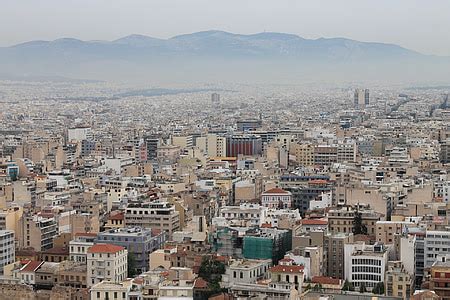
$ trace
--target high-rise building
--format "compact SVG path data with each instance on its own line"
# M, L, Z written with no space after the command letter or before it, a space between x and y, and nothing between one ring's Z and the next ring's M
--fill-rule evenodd
M220 94L216 93L212 93L211 96L211 101L214 106L219 105L220 105Z
M151 160L156 159L157 155L157 151L161 143L159 138L154 136L148 136L144 138L146 144L147 156L147 160Z
M366 106L370 104L370 100L369 91L368 89L356 89L354 93L354 105L357 106Z

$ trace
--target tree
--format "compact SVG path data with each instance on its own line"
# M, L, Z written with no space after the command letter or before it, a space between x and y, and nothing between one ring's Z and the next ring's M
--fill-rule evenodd
M342 290L345 291L354 291L354 288L352 284L346 279L344 282L344 284Z
M356 211L355 214L353 221L353 228L352 230L354 235L360 234L367 235L367 228L365 224L363 224L362 219L362 214L358 211Z
M220 285L221 279L221 275L225 273L225 264L211 257L205 256L202 261L199 271L199 276L208 282L209 293L208 291L207 295L209 296L217 294L223 291Z
M309 282L308 284L305 288L305 290L310 290L311 289L311 285Z
M359 292L362 293L366 293L367 291L366 287L364 283L361 283L360 285Z
M385 291L384 284L383 282L380 282L376 284L372 291L374 294L383 295L384 295Z
M221 279L221 275L225 273L225 265L221 262L213 258L205 256L202 261L199 271L199 277L200 277L209 282L209 283L220 282Z
M135 278L133 277L137 274L136 267L136 262L133 254L129 252L128 251L127 262L127 266L128 270L127 277L130 278Z

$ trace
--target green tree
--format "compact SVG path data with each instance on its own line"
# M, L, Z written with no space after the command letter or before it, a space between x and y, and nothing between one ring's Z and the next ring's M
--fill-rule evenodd
M384 284L383 282L380 282L376 284L372 291L374 294L383 295L384 295L385 291Z
M309 282L308 284L305 288L305 290L310 290L311 289L311 285Z
M354 288L352 284L346 279L344 282L344 284L342 290L345 291L354 291Z
M137 274L136 267L136 262L133 254L129 252L128 251L127 262L128 272L127 274L128 278L135 278L133 277Z
M367 228L365 224L363 224L362 219L362 214L358 211L356 211L355 214L353 221L353 230L352 228L353 234L360 234L367 235Z
M314 291L318 291L322 290L322 286L319 282L318 284L316 284L313 288Z
M359 288L359 292L362 293L366 293L367 291L366 287L364 283L361 283Z
M216 260L216 259L209 257L204 257L201 264L199 271L199 276L210 283L216 282L220 282L221 279L221 275L225 273L225 265L221 262Z

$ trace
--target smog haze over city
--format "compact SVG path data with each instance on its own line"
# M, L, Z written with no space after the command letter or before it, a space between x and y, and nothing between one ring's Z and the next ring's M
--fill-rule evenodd
M450 70L450 1L444 0L115 0L0 0L0 299L145 300L280 300L357 300L450 299Z

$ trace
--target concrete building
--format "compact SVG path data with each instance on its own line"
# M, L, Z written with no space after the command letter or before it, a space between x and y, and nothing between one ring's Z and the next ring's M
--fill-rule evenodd
M363 283L368 291L371 291L376 284L384 281L384 276L387 266L389 251L383 244L365 245L365 243L356 243L354 244L349 244L345 245L345 277L357 290Z
M411 222L397 221L376 221L376 241L383 244L394 244L394 235L399 234L406 232L408 227L414 227L417 225Z
M427 230L426 235L424 241L424 267L427 268L431 267L438 257L440 255L445 255L450 253L450 231L435 231Z
M328 219L329 228L330 232L335 233L347 233L352 232L353 228L353 222L355 217L356 209L348 206L338 209L333 209L329 210L327 215ZM362 223L366 226L368 235L375 235L376 223L380 219L380 215L372 210L363 210L359 209L357 213L361 213Z
M236 157L240 154L243 155L254 156L262 154L262 142L261 137L254 135L234 135L226 138L226 157Z
M131 299L129 295L132 287L131 280L127 280L122 282L115 282L106 280L95 284L90 289L90 299L93 300L125 300Z
M69 142L73 141L80 142L84 140L92 140L93 138L92 129L89 127L77 127L75 128L69 128L67 137Z
M209 157L225 157L226 155L226 138L224 137L219 136L215 134L207 134L206 136L202 136L197 138L196 141L196 146L204 153Z
M414 279L412 275L405 270L401 261L389 261L387 267L385 278L385 292L387 296L400 297L404 299L409 299L414 291Z
M10 230L0 230L0 275L4 275L4 269L3 271L4 266L5 266L14 262L15 260L15 241L14 232Z
M127 278L127 251L124 247L108 244L96 244L88 249L87 264L87 285L91 287L100 282L107 280L115 283L119 283Z
M265 207L272 208L281 208L285 209L287 208L291 208L292 202L292 194L289 192L279 188L273 188L271 189L266 191L262 193L261 198L261 205Z
M450 261L435 261L432 265L430 269L429 288L433 291L439 296L443 298L440 299L450 299Z
M370 97L369 90L367 89L356 89L354 92L354 96L353 98L354 104L356 107L361 106L366 106L370 104Z
M345 268L347 265L347 260L345 260L345 245L353 243L353 233L347 233L331 234L329 233L324 235L323 239L323 243L324 255L326 258L326 262L324 262L326 274L326 276L341 279L345 279Z
M137 273L141 273L147 271L149 266L149 255L154 251L161 248L163 246L166 239L166 234L162 231L155 232L147 228L135 227L127 227L125 228L113 229L99 233L95 243L101 243L112 244L122 246L126 248L128 252L128 255L132 255L135 261Z
M261 279L267 278L268 272L272 264L272 259L260 260L246 259L244 260L236 260L231 262L226 268L225 274L222 275L222 281L224 285L228 287L238 283L255 283Z
M53 218L45 218L38 215L30 216L23 215L20 219L18 225L17 237L18 243L18 248L27 248L32 247L36 251L40 251L47 250L53 247L53 238L57 236L58 232L58 226L56 220Z
M179 231L181 226L180 221L180 215L173 205L168 202L160 201L153 202L130 204L129 203L125 211L125 226L130 227L138 227L149 228L153 230L158 230L166 232L170 237L174 231Z
M69 243L69 257L70 261L82 263L87 263L87 254L90 247L94 245L94 242L97 237L97 233L77 233L73 239Z

